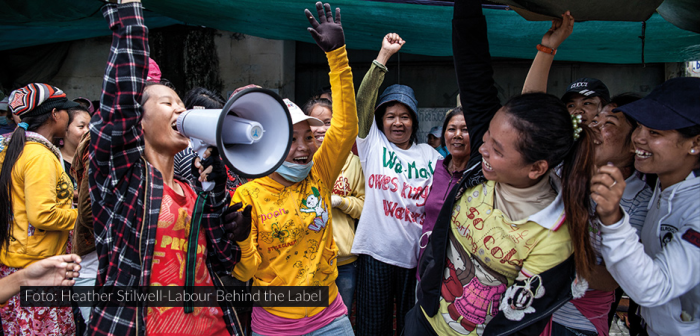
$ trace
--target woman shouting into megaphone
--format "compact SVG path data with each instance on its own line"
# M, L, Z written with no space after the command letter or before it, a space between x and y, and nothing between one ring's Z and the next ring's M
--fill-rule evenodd
M340 9L336 9L334 18L329 4L316 3L319 21L306 9L305 13L311 24L309 32L328 58L334 110L330 127L326 133L323 146L317 147L310 126L323 126L321 120L305 115L292 101L286 100L293 123L292 145L283 165L269 176L254 180L240 187L231 201L253 206L251 231L241 229L235 238L241 248L242 258L234 268L233 275L244 282L253 279L253 286L327 286L329 291L328 307L254 307L252 315L252 335L299 335L320 332L336 335L353 335L346 308L336 286L338 250L334 241L331 213L331 196L334 183L344 164L344 160L338 160L348 156L358 132L358 123L352 74L349 66L340 17Z

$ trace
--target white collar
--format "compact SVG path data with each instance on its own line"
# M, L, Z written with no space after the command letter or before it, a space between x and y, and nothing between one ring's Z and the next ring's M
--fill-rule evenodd
M528 217L526 221L532 221L545 228L552 231L557 231L566 220L562 191L561 180L554 170L550 174L550 181L557 194L555 200L542 210Z

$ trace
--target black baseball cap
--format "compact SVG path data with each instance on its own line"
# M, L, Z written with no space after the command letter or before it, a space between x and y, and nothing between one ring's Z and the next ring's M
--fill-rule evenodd
M572 94L580 94L587 97L601 97L606 103L610 101L610 94L608 89L606 85L601 81L597 79L593 78L579 78L570 84L567 89L566 93L562 96L562 100L566 103Z
M656 87L649 95L635 102L614 109L615 112L621 112L645 126L653 129L662 130L675 130L693 126L700 125L700 78L684 77L682 78L673 78Z

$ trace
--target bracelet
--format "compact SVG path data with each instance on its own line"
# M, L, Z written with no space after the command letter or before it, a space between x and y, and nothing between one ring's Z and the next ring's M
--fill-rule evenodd
M538 51L553 55L556 55L557 49L552 49L554 48L547 47L541 44L538 44L536 47Z

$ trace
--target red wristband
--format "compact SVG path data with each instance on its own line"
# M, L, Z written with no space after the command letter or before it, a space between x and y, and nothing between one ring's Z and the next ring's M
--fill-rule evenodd
M546 53L553 55L556 55L557 49L552 49L554 48L547 47L541 44L538 44L536 47L538 51Z

